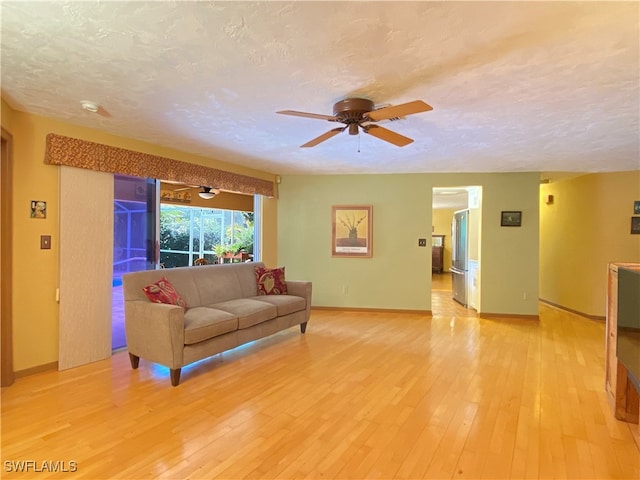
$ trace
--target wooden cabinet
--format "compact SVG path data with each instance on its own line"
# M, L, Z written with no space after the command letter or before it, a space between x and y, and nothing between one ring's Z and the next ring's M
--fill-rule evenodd
M617 341L618 295L618 268L623 267L640 271L640 264L618 263L610 263L608 267L607 288L606 333L605 348L605 388L609 402L617 419L638 424L639 397L638 393L628 378L626 369L622 363L618 361L616 353Z
M432 235L432 273L442 273L444 268L443 266L444 258L444 235Z
M617 329L617 281L618 269L616 264L609 264L608 268L607 289L606 333L605 346L606 351L605 360L605 387L609 401L612 407L615 405L615 394L617 361L616 357Z

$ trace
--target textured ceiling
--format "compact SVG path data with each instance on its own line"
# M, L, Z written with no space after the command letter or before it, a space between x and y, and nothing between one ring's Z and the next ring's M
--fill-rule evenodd
M639 2L629 2L35 2L3 1L2 6L1 86L3 98L16 109L278 174L542 171L589 172L640 169L640 117ZM369 98L378 106L423 99L435 110L380 124L416 141L402 149L365 134L354 136L342 133L311 149L298 146L337 126L322 120L276 115L277 110L289 109L331 115L334 102L354 95ZM80 109L81 100L91 100L103 106L96 115Z

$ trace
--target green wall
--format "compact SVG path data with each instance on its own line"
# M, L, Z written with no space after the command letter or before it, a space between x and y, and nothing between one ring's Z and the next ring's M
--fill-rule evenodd
M315 306L413 310L431 310L431 249L417 246L417 238L431 238L432 218L432 188L474 185L482 186L481 274L480 312L528 315L538 315L538 257L539 173L453 174L284 176L279 187L278 218L278 264L286 266L287 278L313 280L313 302ZM373 205L373 258L331 258L331 205ZM500 227L501 210L523 210L523 227Z

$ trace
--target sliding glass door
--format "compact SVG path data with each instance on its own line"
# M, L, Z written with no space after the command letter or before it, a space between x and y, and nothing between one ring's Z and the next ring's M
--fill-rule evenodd
M113 277L112 330L112 349L117 349L126 346L126 340L124 330L124 307L122 293L122 276L126 273L143 270L155 269L158 263L158 204L157 183L155 179L148 179L118 175L114 175L114 182Z

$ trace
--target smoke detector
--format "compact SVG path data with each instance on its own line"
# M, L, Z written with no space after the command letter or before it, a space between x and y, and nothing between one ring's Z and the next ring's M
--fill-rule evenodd
M90 101L85 100L80 102L83 109L92 113L97 113L100 107L97 103Z

